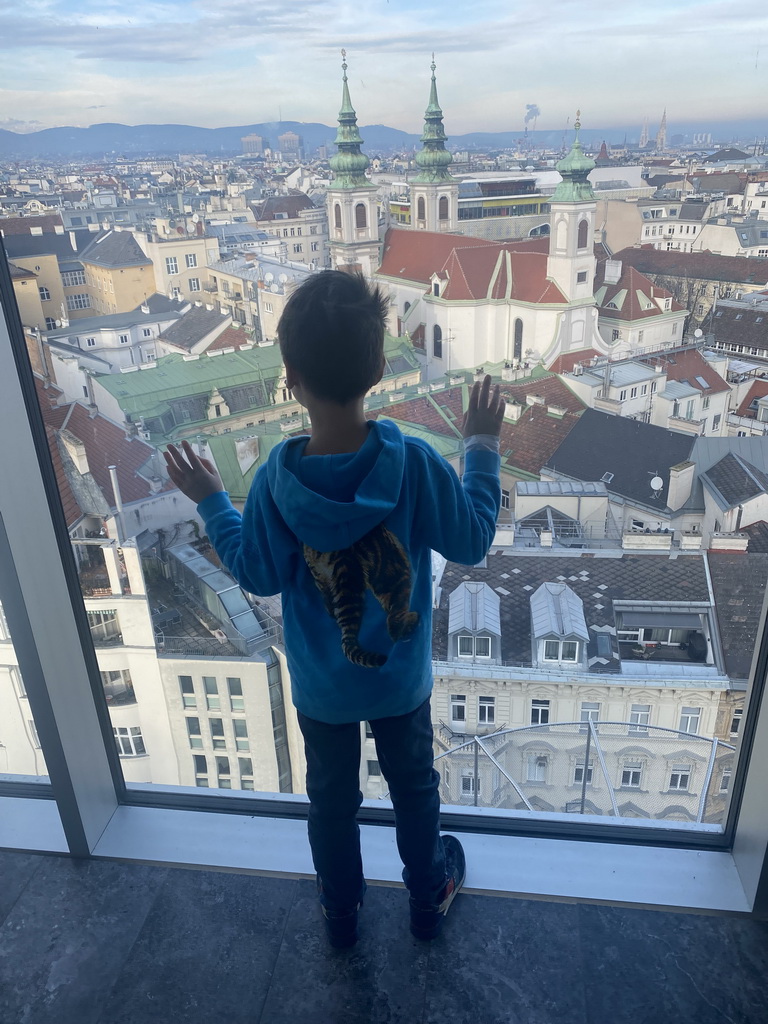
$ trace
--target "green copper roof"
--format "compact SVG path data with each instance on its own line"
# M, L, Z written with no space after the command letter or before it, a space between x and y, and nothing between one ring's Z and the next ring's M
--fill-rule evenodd
M335 143L339 151L330 160L330 166L334 173L334 177L329 187L333 189L356 189L362 186L373 187L366 177L364 172L369 165L369 160L360 150L362 141L357 124L356 113L352 106L348 86L345 51L342 51L343 86L342 103L338 118L338 128Z
M415 159L420 171L413 179L414 182L431 183L454 180L447 170L452 161L452 155L445 148L446 137L443 124L443 113L438 103L435 73L436 66L433 59L431 66L432 75L429 102L425 114L425 127L420 141L425 145L416 155Z
M562 160L556 166L563 179L558 185L552 197L550 202L583 202L595 200L595 196L588 178L589 173L596 167L595 162L584 154L579 138L580 122L580 112L577 112L574 141L570 153Z

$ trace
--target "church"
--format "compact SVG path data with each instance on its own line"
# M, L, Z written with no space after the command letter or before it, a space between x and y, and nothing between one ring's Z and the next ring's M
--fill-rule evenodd
M351 102L344 59L342 101L335 143L339 150L329 161L334 175L327 192L331 266L335 269L356 270L388 287L392 303L391 333L409 338L421 356L426 380L438 379L454 370L504 362L514 367L539 365L560 370L602 354L620 358L680 342L687 313L667 292L635 272L624 289L624 269L602 248L599 266L594 242L596 199L588 177L596 163L583 152L578 114L571 151L557 166L562 178L550 200L550 234L521 240L493 241L460 235L458 224L458 179L452 176L433 63L429 98L415 176L410 181L412 215L410 227L388 227L380 240L377 187L366 177L367 160ZM605 282L613 283L608 310L600 304L607 293Z

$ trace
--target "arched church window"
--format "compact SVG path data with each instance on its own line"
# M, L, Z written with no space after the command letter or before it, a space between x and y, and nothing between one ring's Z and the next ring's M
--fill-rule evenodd
M440 220L445 220L449 218L449 202L447 196L440 196L438 207L438 216Z
M586 248L588 244L588 234L589 226L587 220L581 220L578 227L577 248L582 249Z
M336 203L334 207L334 220L335 228L340 229L342 228L342 217L340 204Z
M517 318L514 323L514 334L513 357L516 361L521 361L522 357L523 327L523 323L521 319Z
M433 356L436 358L442 358L442 332L440 326L436 324L433 328Z
M411 303L407 301L404 304L403 316L405 316L408 312L411 307Z
M419 196L417 202L417 220L425 220L425 204L424 197Z
M367 228L367 217L365 204L359 202L355 207L355 222L356 228Z

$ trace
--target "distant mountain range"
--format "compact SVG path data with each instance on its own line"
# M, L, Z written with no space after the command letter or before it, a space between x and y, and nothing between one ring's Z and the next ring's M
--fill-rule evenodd
M272 148L278 148L278 135L290 130L302 135L306 151L310 154L323 144L328 144L332 153L336 127L322 124L282 121L276 123L248 125L213 129L174 124L163 125L151 124L131 126L114 123L96 124L86 128L60 127L22 134L0 129L0 160L22 160L26 158L69 158L162 155L172 156L184 153L230 156L241 153L241 138L248 134L260 134ZM694 132L710 132L715 141L747 143L768 134L768 120L696 124L690 123L670 125L668 136L670 141L677 134L690 136ZM381 125L361 126L365 152L370 156L410 151L419 146L419 136ZM514 147L525 134L521 131L482 132L451 136L447 147L453 151L464 150L494 151ZM583 129L582 138L585 143L636 141L640 133L639 124L627 128ZM562 130L528 132L529 141L534 148L558 148L572 136Z

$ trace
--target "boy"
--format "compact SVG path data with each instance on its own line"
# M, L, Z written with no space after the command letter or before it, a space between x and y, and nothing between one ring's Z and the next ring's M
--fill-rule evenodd
M289 297L277 330L289 388L310 415L312 433L280 443L256 474L242 516L233 507L213 466L182 441L183 452L169 444L165 457L170 479L197 504L209 537L223 563L246 591L259 595L282 594L286 656L307 759L308 831L328 938L335 947L351 946L357 940L357 915L365 890L356 815L363 798L359 788L360 722L369 721L394 808L398 847L410 896L411 931L417 938L434 939L465 876L464 853L456 837L439 835L439 775L434 769L430 711L431 667L432 548L459 564L479 563L492 543L500 501L498 439L504 408L497 386L491 395L490 377L474 385L463 425L467 463L463 479L426 442L403 435L393 422L365 420L364 397L384 373L383 343L387 300L361 277L328 270L311 277Z

